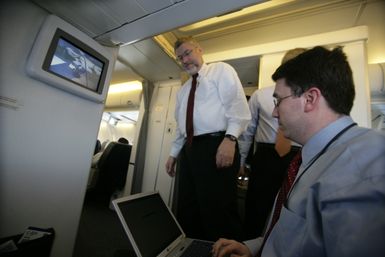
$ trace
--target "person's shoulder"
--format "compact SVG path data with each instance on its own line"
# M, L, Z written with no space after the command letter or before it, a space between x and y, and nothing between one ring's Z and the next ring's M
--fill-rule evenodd
M202 67L202 69L203 73L207 75L216 77L217 76L223 77L225 73L226 74L236 74L236 70L230 65L228 63L222 62L215 62L213 63L207 64L206 67Z
M385 133L382 131L371 128L369 128L357 126L357 130L358 132L361 136L361 140L366 142L371 141L369 144L374 143L379 143L379 145L381 145L384 150L385 148Z
M359 126L355 126L348 130L346 134L341 137L343 141L349 150L353 154L358 156L362 155L363 149L366 153L370 153L373 158L379 154L385 157L385 133L381 131L375 129L364 127ZM364 158L367 159L367 157Z
M273 86L266 86L268 87L257 88L259 89L255 90L251 96L251 99L257 99L261 97L267 97L271 98L273 95L275 87Z
M234 69L230 64L223 62L212 62L214 63L207 64L207 68L210 69L230 69L234 70Z

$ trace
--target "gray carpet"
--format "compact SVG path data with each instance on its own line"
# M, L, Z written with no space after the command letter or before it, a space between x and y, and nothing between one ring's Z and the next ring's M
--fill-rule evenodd
M109 209L108 202L95 195L88 194L85 200L81 217L76 241L73 254L73 257L121 257L125 256L129 257L133 256L130 243L125 233L115 212Z
M109 199L105 199L91 192L86 196L81 217L76 241L73 254L73 257L136 257L136 256L123 229L116 213L109 208ZM242 218L243 218L244 200L246 190L244 186L239 185L238 191L239 209Z

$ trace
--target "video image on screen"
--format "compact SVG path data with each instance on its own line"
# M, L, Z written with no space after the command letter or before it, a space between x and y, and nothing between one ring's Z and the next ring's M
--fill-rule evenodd
M50 71L67 79L75 82L93 91L98 91L98 87L101 76L103 69L104 64L100 61L62 38L59 38L57 45L48 69Z

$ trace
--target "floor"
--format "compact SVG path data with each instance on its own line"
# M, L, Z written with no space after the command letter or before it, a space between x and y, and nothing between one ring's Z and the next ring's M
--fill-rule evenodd
M83 208L73 254L73 257L109 257L132 256L129 252L131 248L129 241L125 233L115 212L109 208L108 203L102 201L96 197L91 195L87 195Z
M109 208L109 203L90 193L86 197L79 225L77 237L74 248L73 257L135 257L128 239L115 212ZM243 219L244 200L247 184L239 184L238 189L239 211Z

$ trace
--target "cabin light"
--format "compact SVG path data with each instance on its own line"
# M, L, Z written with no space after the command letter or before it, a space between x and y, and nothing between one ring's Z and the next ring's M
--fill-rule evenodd
M115 126L117 125L118 121L117 119L116 119L111 116L110 117L108 121L109 124Z
M142 83L139 81L130 81L132 82L127 82L115 84L111 84L108 91L108 94L113 93L120 93L125 92L138 90L142 90Z
M103 121L108 122L111 116L109 113L105 112L103 112L102 119Z
M119 122L117 125L117 127L121 128L125 128L132 129L136 127L134 123L132 122Z

